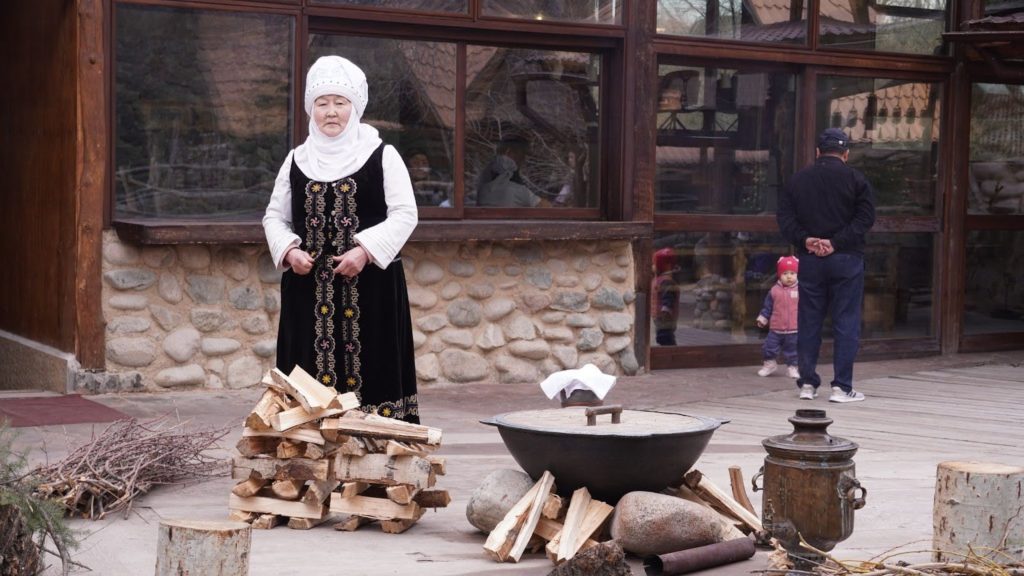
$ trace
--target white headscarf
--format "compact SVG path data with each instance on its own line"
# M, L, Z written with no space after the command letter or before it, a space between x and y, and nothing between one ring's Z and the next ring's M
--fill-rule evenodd
M305 142L294 150L294 158L299 168L313 180L328 182L343 178L357 172L381 143L378 130L360 121L368 101L368 91L366 77L362 70L348 60L338 56L326 56L320 58L311 66L307 76L304 102L306 112L310 115L308 136ZM312 106L316 98L330 94L342 95L352 103L352 112L342 133L335 137L329 137L320 131L312 117Z

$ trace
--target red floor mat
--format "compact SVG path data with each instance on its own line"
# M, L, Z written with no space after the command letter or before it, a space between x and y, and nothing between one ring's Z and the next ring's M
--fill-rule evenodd
M10 427L22 427L114 421L129 417L125 414L76 394L60 396L50 396L0 399L0 420L5 420Z

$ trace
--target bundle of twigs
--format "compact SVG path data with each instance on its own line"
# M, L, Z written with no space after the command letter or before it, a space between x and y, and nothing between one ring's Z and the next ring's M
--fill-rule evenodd
M911 563L903 560L895 560L898 556L932 554L935 550L919 550L895 552L896 548L874 559L865 561L847 561L837 560L826 552L817 549L805 542L800 542L802 547L819 555L825 560L810 570L794 570L785 559L785 552L776 542L776 550L769 558L773 569L759 571L764 574L785 574L789 576L997 576L1024 576L1024 565L1019 554L1013 555L1004 550L968 548L966 555L942 550L943 557L960 557L955 561Z
M203 453L214 446L230 430L230 426L189 431L184 430L181 422L168 426L162 426L165 417L141 424L134 419L119 420L113 423L90 442L78 448L60 462L33 470L38 480L37 495L53 500L64 506L70 514L90 519L100 519L111 513L122 511L127 515L135 498L147 492L156 485L176 484L216 475L225 465L224 461Z

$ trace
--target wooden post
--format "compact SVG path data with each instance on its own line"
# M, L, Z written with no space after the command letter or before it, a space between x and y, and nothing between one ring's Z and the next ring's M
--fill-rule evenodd
M938 464L933 516L933 560L955 562L963 560L969 547L979 556L997 559L1021 558L1024 547L1024 498L1024 468L993 463L948 461Z
M249 572L249 561L251 537L251 528L249 524L232 521L162 520L159 527L157 558L155 576L177 576L183 574L202 574L206 576L247 576Z

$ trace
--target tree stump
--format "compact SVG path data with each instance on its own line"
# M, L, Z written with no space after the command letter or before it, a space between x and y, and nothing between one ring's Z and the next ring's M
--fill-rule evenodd
M993 463L949 461L938 464L933 516L933 560L955 562L963 559L970 547L976 555L1003 562L1022 558L1024 544L1024 468Z
M249 557L251 537L251 525L234 521L162 520L159 527L156 571L155 576L247 576L249 572Z

